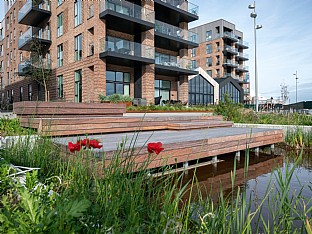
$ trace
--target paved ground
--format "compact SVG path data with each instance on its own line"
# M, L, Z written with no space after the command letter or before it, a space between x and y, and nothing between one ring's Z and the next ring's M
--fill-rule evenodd
M136 147L140 147L145 145L149 142L161 142L165 144L189 141L200 140L225 136L238 135L245 134L249 135L252 133L262 132L273 129L266 129L260 128L256 129L242 128L234 128L231 127L227 128L217 128L194 130L174 131L170 130L160 131L154 131L156 132L149 131L137 133L121 133L98 135L93 135L89 137L93 139L97 139L102 142L103 146L102 150L107 151L116 150L119 143L123 140L127 139L126 148L128 148L131 142L135 142ZM76 142L79 137L62 137L53 139L55 142L67 145L68 142ZM82 136L79 138L83 139L86 137Z

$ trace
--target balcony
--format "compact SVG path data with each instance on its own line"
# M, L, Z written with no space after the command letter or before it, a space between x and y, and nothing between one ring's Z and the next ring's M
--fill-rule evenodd
M249 71L249 67L247 66L242 65L238 65L236 68L236 71L239 72L248 72Z
M239 41L238 40L238 37L231 32L224 32L223 34L223 38L231 40L235 42Z
M37 42L40 43L38 44L44 47L45 46L47 47L51 45L50 32L50 30L46 29L38 28L34 27L30 27L26 32L19 37L18 44L18 49L21 50L27 51L31 51L33 46L37 44L33 44Z
M4 40L5 36L4 38L4 35L0 35L0 42Z
M235 69L238 65L231 60L229 59L227 59L223 61L223 66L228 67L235 67Z
M106 1L101 1L100 6L100 19L106 19L106 26L107 28L134 35L154 28L155 18L155 12L148 9L124 0L104 0Z
M33 72L37 72L35 71L42 72L41 68L42 69L43 68L45 72L47 72L51 71L51 61L48 59L43 59L35 61L33 59L27 60L26 60L18 64L18 75L21 76L31 76ZM40 71L38 71L39 70L40 68Z
M134 42L114 37L108 36L105 38L100 39L100 58L105 59L107 63L118 65L128 66L132 66L146 64L154 64L155 60L155 53L154 47L149 46Z
M199 73L193 69L191 60L175 57L177 56L171 56L166 54L156 53L155 54L155 68L156 74L163 75L171 76L188 75L195 75Z
M188 23L199 19L198 14L199 7L196 5L188 1L184 0L154 0L154 8L157 13L157 15L158 19L162 20L166 20L166 22L176 25L178 25L180 21L181 22L188 22Z
M197 38L197 34L193 32L173 26L163 22L155 20L155 46L157 47L176 51L182 49L189 49L193 48L198 47Z
M232 77L232 74L230 73L224 72L223 74L223 78Z
M223 51L224 53L228 53L236 55L238 54L238 49L236 48L234 48L230 46L224 46L224 50Z
M18 15L18 23L33 26L37 26L41 23L46 19L47 19L51 16L50 5L50 1L48 0L27 0L27 1L23 7L19 10Z
M248 54L240 52L235 56L236 61L237 60L241 60L244 61L249 60L249 58Z
M239 47L243 48L244 49L248 49L249 47L249 43L245 41L241 40L239 40L236 42L236 46Z

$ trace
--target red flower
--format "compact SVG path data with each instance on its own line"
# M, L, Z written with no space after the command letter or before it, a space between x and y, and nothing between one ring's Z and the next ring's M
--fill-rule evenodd
M80 141L80 142L82 146L90 148L90 141L87 137L86 139Z
M78 142L75 144L71 142L68 142L68 150L69 148L70 152L75 153L73 152L78 151L78 153L81 149L81 144L82 143Z
M102 148L102 145L99 144L101 143L97 140L93 139L94 140L89 140L89 149L90 147L100 149Z
M156 142L158 143L149 143L147 144L147 148L149 153L154 153L154 152L158 155L160 152L164 150L164 148L162 148L162 143L160 142Z

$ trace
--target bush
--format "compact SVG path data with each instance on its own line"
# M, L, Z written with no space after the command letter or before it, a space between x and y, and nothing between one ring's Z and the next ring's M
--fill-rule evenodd
M105 96L101 94L99 96L100 102L104 102L108 101L112 103L119 103L132 102L133 100L134 99L127 95L115 94L114 94L106 96Z

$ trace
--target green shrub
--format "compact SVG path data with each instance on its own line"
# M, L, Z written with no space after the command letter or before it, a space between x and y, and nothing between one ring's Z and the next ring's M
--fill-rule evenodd
M7 136L16 135L25 135L32 134L36 131L30 129L26 129L20 126L20 123L18 119L2 118L0 120L0 132L4 135L9 135Z
M105 96L101 94L99 96L100 102L104 102L108 101L112 103L117 103L132 102L133 100L134 99L127 95L115 94L114 94L106 96Z

